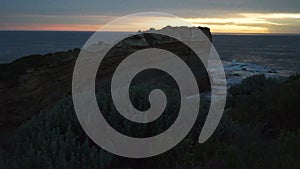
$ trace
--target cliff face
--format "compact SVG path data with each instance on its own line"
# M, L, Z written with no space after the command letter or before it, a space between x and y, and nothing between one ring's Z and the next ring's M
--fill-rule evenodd
M212 36L210 29L211 28L205 27L198 27L207 37L211 42L213 41Z
M144 32L145 33L153 33L168 32L172 34L173 32L177 32L182 37L190 37L191 34L193 34L193 30L194 32L196 27L192 27L181 26L177 27L167 26L161 29L157 30L156 30L152 28L151 29ZM212 35L210 29L211 28L205 27L199 27L201 26L197 27L197 28L201 30L203 33L208 39L208 40L212 42ZM205 40L207 38L201 37L201 40Z
M0 116L0 127L13 126L18 125L23 121L29 118L33 115L50 106L67 93L70 93L73 67L77 56L80 50L79 49L75 49L65 52L59 52L51 54L41 55L33 55L19 59L9 64L4 64L0 65L0 103L1 107Z
M39 112L48 108L54 104L61 98L66 95L71 93L72 75L73 70L76 59L81 49L75 49L64 52L59 52L43 55L33 55L22 58L8 64L0 64L0 103L1 107L0 112L0 130L12 126L17 126ZM124 53L119 52L117 56L106 59L105 70L101 76L105 76L113 71L111 68L115 63L121 61L124 57ZM208 37L211 41L211 35L208 28L200 28ZM176 46L170 45L168 47L179 51ZM206 87L208 83L201 83ZM199 81L208 80L203 78Z

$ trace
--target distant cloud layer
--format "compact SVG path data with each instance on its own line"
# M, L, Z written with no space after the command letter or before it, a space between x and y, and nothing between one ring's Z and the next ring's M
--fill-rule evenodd
M154 0L150 1L132 0L110 0L112 1L88 0L84 1L80 0L22 0L2 0L0 8L0 30L14 29L25 30L48 30L95 30L104 24L120 16L140 12L152 11L165 12L177 15L197 25L208 26L215 32L240 33L300 33L299 27L300 5L300 0L287 0L283 1L273 0L213 0L189 0L185 1L181 0Z

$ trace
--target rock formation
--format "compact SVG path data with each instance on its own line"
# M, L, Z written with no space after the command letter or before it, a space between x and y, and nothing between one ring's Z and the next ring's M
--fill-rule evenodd
M7 64L0 64L0 103L1 107L0 112L0 130L6 128L15 127L39 112L48 108L54 104L61 98L71 93L72 75L73 70L76 59L81 49L68 50L70 51L51 53L44 55L32 55L24 57ZM102 75L103 77L107 73L111 72L111 65L121 60L122 58L122 52L119 56L114 57L105 60L108 62L104 66L106 71ZM204 33L211 40L211 34L209 28L200 28ZM176 46L172 46L170 48L176 48ZM172 29L168 27L164 29ZM207 83L205 83L207 87Z

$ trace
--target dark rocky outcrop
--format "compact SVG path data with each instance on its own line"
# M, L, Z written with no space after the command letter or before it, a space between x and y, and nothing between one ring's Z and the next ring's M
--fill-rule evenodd
M23 121L31 117L31 116L52 105L65 94L70 93L73 67L77 56L80 51L79 49L75 49L64 52L59 52L43 55L33 55L21 58L9 64L4 64L0 65L0 103L1 107L0 116L0 127L18 126Z
M81 49L74 49L69 51L52 53L44 55L32 55L19 59L8 64L0 64L0 103L1 107L0 112L0 130L20 125L24 121L43 110L48 108L54 104L61 98L71 93L72 74L76 59ZM100 76L103 76L111 72L111 65L125 58L121 55L120 56L112 57L106 59L107 64L104 65L106 72ZM206 90L209 82L207 76L197 79L202 82L202 89ZM200 28L209 38L211 41L211 36L209 28ZM178 51L177 46L165 44L168 48L174 48ZM161 78L157 78L157 80L161 80Z

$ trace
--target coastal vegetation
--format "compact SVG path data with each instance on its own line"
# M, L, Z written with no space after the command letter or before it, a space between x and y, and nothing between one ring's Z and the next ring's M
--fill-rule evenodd
M225 111L221 122L212 137L206 142L202 144L197 144L197 139L209 108L209 100L203 97L201 101L201 107L197 122L192 131L181 143L171 150L159 156L145 159L132 159L124 158L108 153L97 146L89 139L80 126L75 114L71 97L66 96L48 110L44 111L22 124L18 129L8 145L0 149L0 169L25 169L44 168L50 169L55 168L59 169L66 168L78 169L113 168L168 168L215 169L219 168L226 169L251 169L255 168L260 169L270 168L275 169L291 169L300 168L300 156L298 150L300 150L300 103L300 74L291 76L286 80L267 78L263 75L256 75L245 79L239 84L230 87ZM124 123L118 118L115 108L109 103L100 98L110 97L104 92L97 92L98 103L108 115L107 120L116 128L123 129L121 132L131 135L143 130L145 135L151 135L157 132L158 126L164 129L171 124L176 117L178 93L176 88L161 86L162 90L167 93L168 105L165 113L155 125L149 126L134 127L136 124ZM139 109L146 109L150 106L147 101L147 93L158 86L131 86L131 99Z

